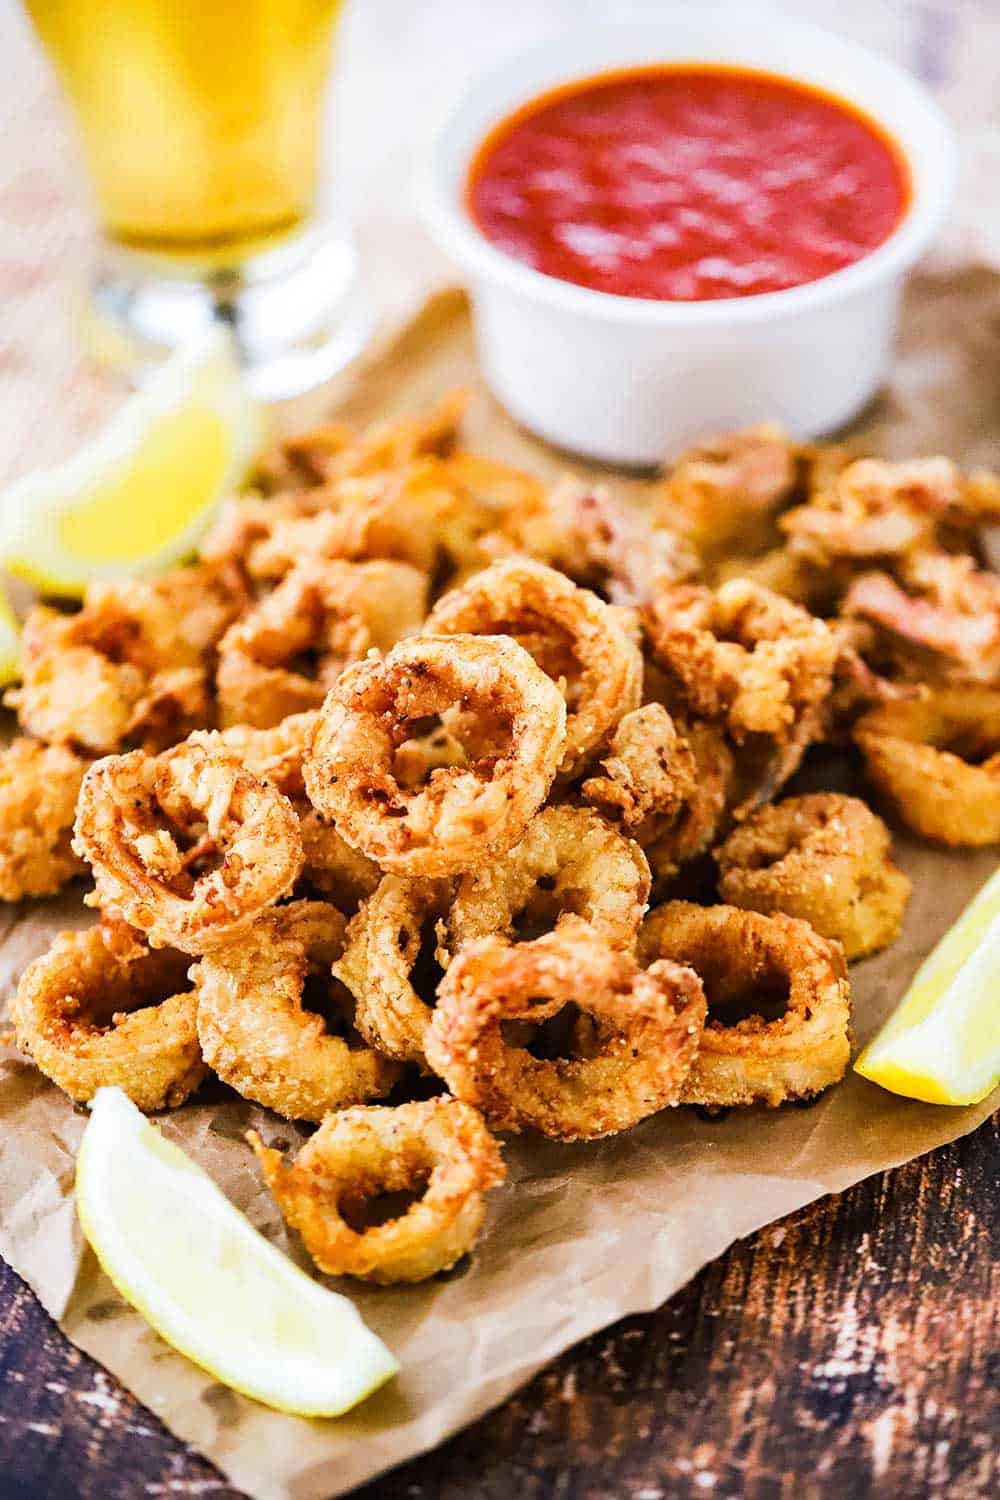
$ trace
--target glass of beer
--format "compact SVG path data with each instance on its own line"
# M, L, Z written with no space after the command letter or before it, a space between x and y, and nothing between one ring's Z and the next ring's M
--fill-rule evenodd
M71 102L102 229L102 251L92 289L92 331L101 352L124 363L156 359L212 322L224 321L234 335L253 388L266 399L291 395L331 375L357 353L368 334L368 322L357 287L357 262L349 237L332 216L317 211L323 109L334 31L342 0L26 0L28 12L59 73Z

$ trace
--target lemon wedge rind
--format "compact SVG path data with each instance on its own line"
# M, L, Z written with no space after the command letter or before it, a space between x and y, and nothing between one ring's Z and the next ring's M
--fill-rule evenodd
M1000 869L990 879L920 967L900 1005L855 1063L856 1072L893 1092L936 1104L965 1105L977 1103L989 1095L1000 1080Z
M262 441L261 411L246 391L229 337L217 329L177 351L118 411L105 429L72 458L53 469L28 474L0 495L0 559L7 570L48 594L80 597L90 582L156 573L190 555L224 496L240 486Z
M0 588L0 687L5 687L19 678L18 649L19 630L16 618L4 592Z
M196 1163L146 1119L119 1088L98 1090L77 1158L76 1205L84 1232L111 1282L167 1342L220 1381L248 1397L291 1414L309 1417L336 1417L357 1404L395 1374L399 1366L386 1346L367 1328L351 1301L314 1281L256 1231Z

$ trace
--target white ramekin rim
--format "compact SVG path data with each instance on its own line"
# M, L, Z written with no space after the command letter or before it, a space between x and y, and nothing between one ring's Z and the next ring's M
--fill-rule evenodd
M636 22L603 22L554 33L479 75L446 114L416 169L416 190L421 212L438 242L472 278L504 289L541 306L616 325L681 328L720 328L769 322L830 305L881 282L903 276L923 254L941 226L952 198L956 167L956 150L951 123L926 89L906 70L873 52L808 23L781 20L783 39L840 60L861 59L868 73L882 73L889 93L905 100L907 112L919 118L933 145L931 162L918 180L898 112L864 105L862 110L880 126L904 156L911 176L911 199L899 224L879 247L843 269L793 288L749 296L686 302L620 296L563 281L527 266L492 244L475 225L460 195L446 179L445 156L462 115L481 89L517 78L529 63L562 56L570 39L576 44L588 33L597 38L649 35L650 52L647 62L698 61L696 53L670 51L670 37L676 17ZM763 64L745 60L739 40L747 25L728 10L709 10L697 19L696 28L725 41L725 56L713 55L703 61L761 69ZM766 69L777 76L817 85L815 77L804 77L791 66L776 64ZM488 127L463 144L466 170ZM581 73L584 78L630 64L612 64ZM527 88L521 104L545 89ZM843 90L829 86L834 96L847 97ZM496 119L518 107L514 101Z

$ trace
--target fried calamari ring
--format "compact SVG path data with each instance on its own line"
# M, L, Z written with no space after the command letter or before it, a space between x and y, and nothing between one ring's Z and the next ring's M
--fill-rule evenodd
M895 941L911 890L910 880L896 867L889 856L890 834L884 823L858 798L832 793L818 793L788 799L777 805L761 807L733 832L715 855L720 870L719 895L729 904L767 914L781 912L808 922L821 936L841 941L848 959L860 958Z
M439 980L443 972L442 935L454 892L448 880L408 879L386 874L350 923L342 957L334 964L333 972L356 999L356 1025L372 1046L390 1057L426 1066L425 1041Z
M381 1284L421 1281L452 1266L473 1247L484 1221L484 1193L501 1183L505 1174L498 1147L476 1110L451 1098L441 1097L394 1107L355 1107L329 1116L287 1167L278 1151L265 1147L254 1131L247 1135L287 1222L298 1231L316 1266L329 1275L345 1274ZM407 1211L383 1224L353 1228L367 1200L384 1193L420 1193Z
M46 896L55 893L69 880L86 872L86 866L72 852L71 839L77 798L87 762L65 745L48 746L20 737L0 750L0 901L17 901L28 896Z
M18 1046L32 1057L39 1069L72 1099L86 1103L101 1086L118 1086L144 1112L181 1105L206 1075L195 1023L195 998L187 979L188 957L168 949L153 950L123 922L107 919L87 930L60 933L45 954L33 962L23 973L10 1009Z
M147 935L154 946L173 946L191 954L201 954L246 932L264 909L291 891L302 866L304 851L294 806L272 786L244 769L215 733L200 732L155 758L138 751L97 761L84 776L77 812L74 850L91 864L97 889L91 903L112 908Z
M710 1008L698 1054L682 1092L681 1102L711 1107L724 1107L762 1102L774 1107L786 1099L814 1096L843 1077L849 1058L850 989L842 949L816 934L808 924L783 915L767 916L725 905L706 908L677 900L650 912L639 938L639 959L647 963L665 959L690 966L701 977Z
M694 754L663 705L652 701L624 715L612 737L607 756L601 761L605 776L588 778L582 785L582 796L612 822L627 830L633 830L640 843L656 819L660 827L673 822L695 793L697 775Z
M426 610L427 576L406 564L383 561L359 563L310 558L296 566L270 595L227 632L220 645L217 687L222 725L246 724L262 728L271 728L287 716L317 708L346 665L363 657L372 648L382 651L392 646L401 636L418 629Z
M349 846L330 824L325 823L306 798L301 765L318 718L318 709L286 717L280 724L266 730L238 724L222 731L220 738L250 773L269 781L291 801L299 818L304 857L298 892L323 896L347 914L354 912L361 901L375 889L381 876L377 864Z
M480 1107L491 1126L516 1132L528 1126L561 1140L590 1139L622 1131L655 1111L676 1103L697 1051L706 1008L701 982L691 970L667 961L641 971L632 956L610 946L580 920L534 941L513 946L493 935L466 945L454 959L440 987L427 1042L428 1061L456 1096ZM536 1025L550 1021L569 1005L577 1007L582 1021L589 1023L583 1056L540 1056L504 1037L507 1022Z
M248 934L204 957L191 972L196 984L198 1033L206 1062L224 1081L244 1096L288 1118L319 1122L327 1112L386 1094L398 1078L400 1068L363 1045L353 1028L353 1005L331 976L331 966L342 952L345 917L329 903L300 900L262 914Z
M328 695L303 769L310 801L351 844L392 872L416 875L446 875L467 869L514 844L545 799L562 756L565 740L565 705L557 688L518 643L505 637L427 636L403 642L382 661L369 660L348 669ZM394 773L393 752L413 735L414 726L455 705L476 720L477 755L468 767L450 766L434 768L424 788L406 790Z
M803 723L818 719L819 707L830 692L838 648L829 626L792 602L746 579L731 579L714 592L700 585L680 585L662 594L644 614L652 652L688 711L700 717L723 722L738 743L751 733L790 738Z
M902 821L925 838L948 845L975 846L1000 843L1000 689L971 685L933 690L920 699L885 703L863 716L855 726L854 737L863 754L868 776L891 800Z
M510 559L477 573L469 582L440 599L423 626L426 634L510 635L527 649L544 671L558 683L567 701L566 742L560 773L568 776L606 741L623 715L639 705L643 673L641 653L607 605L550 567L525 559Z
M595 811L568 806L549 806L534 818L518 845L460 877L449 914L444 952L453 954L470 941L492 934L514 941L519 931L534 937L582 917L595 934L614 947L629 948L633 943L645 910L650 887L649 866L638 844L612 829Z

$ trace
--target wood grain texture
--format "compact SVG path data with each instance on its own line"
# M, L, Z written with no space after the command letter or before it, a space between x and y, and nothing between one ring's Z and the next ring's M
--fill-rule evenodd
M357 1492L360 1500L519 1500L698 1497L797 1500L825 1497L978 1500L1000 1490L1000 1120L999 1114L973 1135L914 1163L826 1199L737 1245L655 1314L626 1320L569 1352L501 1408L441 1448ZM174 1439L100 1368L69 1345L14 1274L0 1263L0 1497L21 1500L132 1500L139 1496L236 1496L213 1468Z

